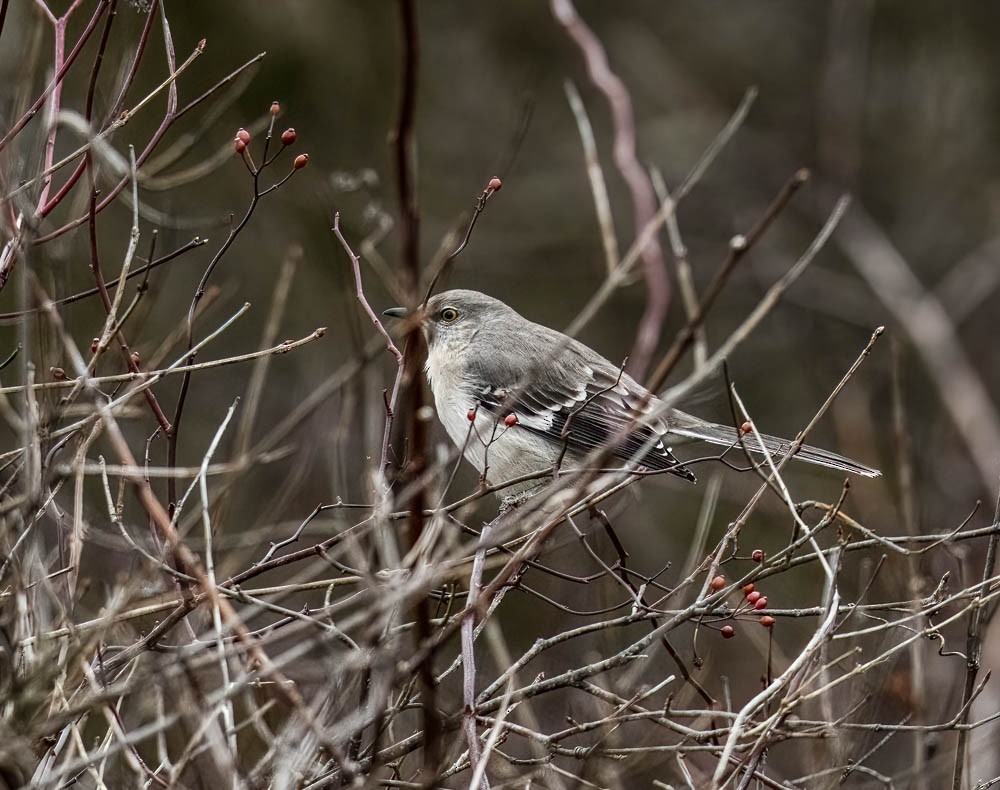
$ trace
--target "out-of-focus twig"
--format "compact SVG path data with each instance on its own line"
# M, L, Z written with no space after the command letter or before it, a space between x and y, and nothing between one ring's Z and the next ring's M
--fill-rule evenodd
M1000 462L1000 419L993 401L968 357L952 322L936 297L924 288L905 259L885 233L860 205L846 217L835 237L836 243L905 331L924 361L943 403L968 449L984 488L990 490L995 486Z
M576 335L594 316L615 290L625 283L650 239L656 236L669 217L674 214L680 201L694 188L743 124L756 98L757 92L755 88L749 88L727 122L707 147L680 185L668 199L660 205L654 217L643 226L621 259L619 266L607 275L596 292L579 312L566 330L568 335Z
M771 286L754 309L709 358L701 369L680 384L670 389L665 397L666 401L670 403L681 399L713 374L779 301L785 293L813 261L840 223L850 203L846 196L842 196L831 211L824 224L806 250L789 270L776 282Z
M570 81L566 81L565 88L569 104L575 118L584 154L584 160L604 249L606 269L609 274L618 266L620 258L618 243L605 179L598 155L592 127L583 102L575 85Z
M665 222L675 265L676 277L683 307L688 321L692 322L698 312L699 302L687 250L681 238L676 212L668 215ZM708 354L707 340L703 322L693 328L693 353L695 369L699 368L705 364ZM652 167L650 176L660 202L663 206L672 200L661 171Z
M810 179L810 172L801 168L791 176L765 211L745 236L741 235L731 239L726 259L707 287L698 305L697 311L684 326L649 378L646 386L654 392L661 388L669 375L695 338L695 330L703 321L728 281L734 269L780 214L800 187Z
M599 39L579 15L570 0L551 0L551 6L554 16L581 50L591 79L609 102L614 127L613 160L629 189L633 201L634 227L637 236L657 215L657 202L647 174L637 157L634 115L630 95L624 83L609 67L605 50ZM644 378L651 358L655 350L670 303L671 290L660 242L654 234L646 238L641 251L647 295L646 308L640 321L635 342L629 357L631 374L638 379Z

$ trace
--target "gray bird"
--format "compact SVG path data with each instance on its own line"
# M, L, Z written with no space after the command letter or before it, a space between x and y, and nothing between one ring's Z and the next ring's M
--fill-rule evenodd
M674 474L694 482L695 476L673 456L672 447L696 441L731 447L739 441L734 427L712 423L676 409L663 410L661 401L601 354L558 331L527 320L503 302L472 290L450 290L431 297L423 308L421 325L429 350L425 368L439 419L450 438L479 472L496 483L551 468L561 458L564 467L577 467L597 448L609 448L614 459ZM834 453L803 445L794 458L866 477L878 477L881 472ZM790 441L764 435L767 451L778 456L788 452ZM516 495L540 485L538 479L504 489L500 495ZM405 308L391 308L384 314L399 318L407 315ZM748 436L744 444L753 452L757 439Z

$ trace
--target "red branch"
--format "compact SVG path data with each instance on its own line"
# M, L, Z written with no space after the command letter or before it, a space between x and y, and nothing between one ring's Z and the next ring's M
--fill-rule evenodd
M580 16L570 0L550 0L553 14L580 49L585 59L589 76L596 87L604 93L610 105L614 129L613 158L616 167L628 186L633 200L635 230L637 235L652 221L657 211L657 200L648 176L637 157L634 116L629 93L624 83L610 68L601 42ZM671 299L671 287L658 237L650 234L648 242L641 251L648 294L646 308L640 322L629 365L631 376L641 380L656 348Z

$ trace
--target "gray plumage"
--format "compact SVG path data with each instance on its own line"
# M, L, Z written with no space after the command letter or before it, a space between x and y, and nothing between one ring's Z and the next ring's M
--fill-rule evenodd
M697 440L727 447L738 441L734 427L711 423L673 408L650 419L649 414L663 411L661 402L614 364L590 348L560 332L528 320L499 300L471 290L450 290L431 297L426 304L421 325L428 344L426 371L441 423L451 439L477 469L495 483L550 468L562 456L564 466L578 466L594 449L609 448L613 459L671 473L695 481L695 476L674 457L671 447ZM878 477L879 471L820 448L802 446L796 455L797 459L868 477ZM791 442L766 435L763 440L769 452L778 455L787 452ZM503 495L515 494L538 485L537 480L504 489ZM756 440L748 436L744 444L753 452ZM398 308L386 312L397 317L404 313Z

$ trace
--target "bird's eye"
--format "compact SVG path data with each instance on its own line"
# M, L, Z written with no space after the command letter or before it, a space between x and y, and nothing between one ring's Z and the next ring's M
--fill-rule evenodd
M451 307L446 307L441 310L439 316L441 321L448 324L453 323L459 318L459 312L455 309Z

